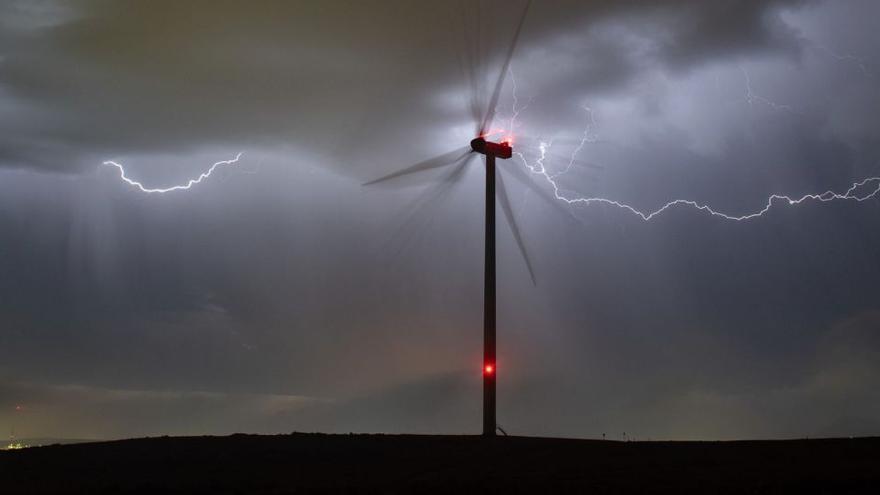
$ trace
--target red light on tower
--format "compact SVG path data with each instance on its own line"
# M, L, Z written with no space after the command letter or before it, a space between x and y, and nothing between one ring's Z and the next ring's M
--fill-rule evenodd
M493 364L486 364L483 369L485 375L490 375L494 374L495 368Z

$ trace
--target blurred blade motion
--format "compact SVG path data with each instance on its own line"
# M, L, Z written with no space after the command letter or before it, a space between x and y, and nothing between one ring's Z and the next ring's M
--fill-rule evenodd
M509 172L514 179L534 193L559 212L579 223L583 222L575 215L573 210L564 207L562 202L552 193L545 188L541 187L532 179L531 174L527 172L522 168L515 166L511 167L503 167L504 172Z
M438 206L448 195L456 184L461 180L468 165L477 155L472 153L462 160L449 174L444 176L441 181L430 186L416 199L402 219L397 223L401 225L385 247L397 256L423 232L428 224L432 222L440 210Z
M481 1L467 2L462 0L460 12L463 29L463 37L465 44L461 61L462 67L467 77L470 88L469 110L473 122L475 135L479 135L485 106L484 97L486 91L485 70L485 56L482 49L483 45L480 41L483 26L482 22ZM471 9L476 11L473 16L468 14Z
M451 165L464 159L471 151L470 147L466 146L431 158L415 164L411 166L367 182L361 185L366 186L376 184L412 174Z
M527 267L533 285L537 285L535 276L532 264L527 252L524 241L521 234L515 219L511 203L509 199L505 185L501 174L498 174L496 178L499 186L496 190L496 195L502 210L504 213L516 243Z
M490 128L494 119L496 106L515 50L527 13L531 4L531 0L527 1L522 13L510 46L506 55L497 81L492 94L487 108L485 117L481 123L479 135L481 136Z

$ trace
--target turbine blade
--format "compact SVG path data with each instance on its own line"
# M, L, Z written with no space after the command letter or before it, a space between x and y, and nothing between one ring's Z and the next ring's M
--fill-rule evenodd
M468 164L477 154L471 153L460 162L442 181L431 186L414 202L400 222L400 227L395 235L388 241L385 251L395 251L395 258L411 243L418 232L422 231L424 226L433 221L436 214L434 207L449 194L454 185L458 183L463 176ZM393 249L396 244L397 249Z
M549 203L559 207L558 200L549 192L534 182L527 172L514 163L509 167L503 167L505 171L509 173L516 180L540 197Z
M483 105L481 98L484 93L485 80L481 63L482 59L478 44L479 32L472 36L471 29L480 27L482 18L478 11L476 16L467 16L467 3L462 0L460 12L464 43L463 55L460 55L460 61L470 87L469 110L474 123L474 134L478 135L483 116ZM471 19L477 19L476 25L472 26ZM476 8L479 9L479 2L476 2Z
M458 182L462 178L464 170L465 170L470 162L478 156L478 154L472 151L467 154L460 166L456 168L454 172L450 175L449 179L453 182Z
M412 210L413 213L424 209L435 201L447 194L455 184L459 182L468 163L477 154L471 153L469 155L462 157L456 167L438 183L432 186L423 194L422 199L418 201L419 205Z
M523 258L533 284L537 286L535 274L522 237L514 217L513 211L501 174L498 174L496 178L498 185L496 189L496 195L502 210L504 213L520 252Z
M522 13L513 38L503 63L502 68L497 81L488 106L486 115L481 125L479 135L482 135L489 130L495 115L495 110L509 67L512 58L528 11L531 4L531 0L527 0L525 7Z
M458 162L471 152L470 147L464 147L431 158L415 164L411 166L367 182L361 185L365 186L375 184L400 177L445 166Z

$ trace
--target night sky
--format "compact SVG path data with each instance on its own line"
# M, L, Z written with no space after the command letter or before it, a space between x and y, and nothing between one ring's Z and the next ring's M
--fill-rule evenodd
M88 438L289 431L471 433L480 432L484 169L475 159L453 185L444 170L372 187L361 183L466 144L475 136L472 103L486 104L524 3L508 1L3 0L0 4L0 428L19 437ZM772 194L844 193L856 181L880 175L880 3L874 1L536 0L530 9L497 108L495 127L513 135L516 158L498 162L536 276L534 284L500 210L498 232L498 422L510 434L653 439L777 438L880 434L880 199L776 203L764 215L745 221L728 220L688 206L673 206L648 221L612 203L570 204L560 198L607 198L648 214L679 198L737 217L762 210ZM122 181L107 159L124 165L127 176L157 189L184 183L241 151L241 159L186 190L150 195ZM880 184L876 179L861 189L864 197ZM533 181L529 189L511 169Z

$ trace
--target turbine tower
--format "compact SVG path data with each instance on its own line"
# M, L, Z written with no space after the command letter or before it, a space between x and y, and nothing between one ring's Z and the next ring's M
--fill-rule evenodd
M513 215L513 211L501 178L496 171L496 158L507 159L512 157L513 151L509 141L493 142L487 140L495 114L495 110L531 0L528 0L520 17L511 43L506 54L484 116L480 117L479 100L476 91L472 95L471 108L474 112L477 136L470 142L470 146L440 155L363 184L371 185L414 173L451 165L458 164L449 178L451 183L460 178L462 171L476 154L485 155L485 236L484 269L484 346L482 371L483 379L483 437L494 437L498 427L496 417L496 384L498 371L496 357L496 237L495 206L496 198L504 213L534 284L534 273ZM548 200L544 191L536 187L521 169L510 167L512 174ZM496 179L499 186L496 190Z
M484 330L483 377L483 436L494 436L497 427L496 412L496 378L497 374L496 353L496 235L495 208L496 186L496 158L509 159L512 155L512 148L507 142L497 143L487 142L484 138L478 137L471 141L472 151L485 155L485 239L484 262Z

